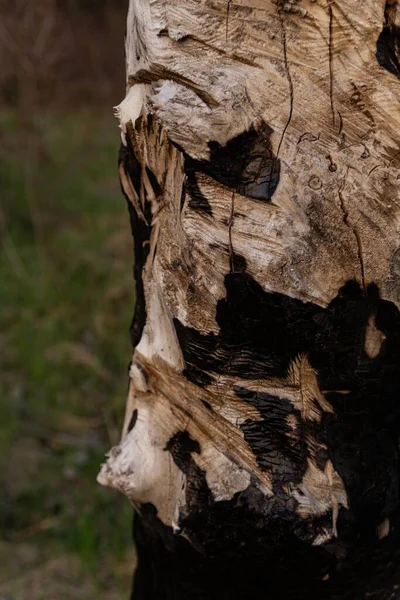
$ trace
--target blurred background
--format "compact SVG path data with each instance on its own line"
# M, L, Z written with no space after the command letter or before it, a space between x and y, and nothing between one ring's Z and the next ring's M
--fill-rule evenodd
M117 171L119 131L111 108L124 97L124 37L127 0L0 0L0 395L0 600L128 599L134 562L131 534L132 511L127 501L115 492L100 487L95 480L105 452L119 440L127 388L127 366L130 355L129 325L133 313L132 244L125 202L119 190Z

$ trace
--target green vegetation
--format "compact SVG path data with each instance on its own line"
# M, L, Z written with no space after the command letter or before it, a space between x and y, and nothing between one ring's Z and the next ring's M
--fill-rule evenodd
M0 524L11 550L22 543L36 549L38 557L68 554L79 557L80 565L92 574L103 593L92 597L107 598L106 590L115 590L118 583L117 570L124 561L131 560L131 510L126 499L97 485L95 479L106 450L117 442L122 423L127 383L127 365L130 353L129 326L133 311L132 246L126 209L117 178L118 129L111 116L85 114L75 117L47 114L23 118L18 114L2 113L0 117L0 229L2 245L0 265L0 482L1 491ZM0 571L0 583L10 575Z

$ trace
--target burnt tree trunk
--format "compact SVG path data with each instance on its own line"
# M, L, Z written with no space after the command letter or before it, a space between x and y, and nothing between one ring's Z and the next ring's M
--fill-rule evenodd
M126 42L128 93L117 110L122 132L120 175L130 212L135 241L137 302L131 337L135 348L130 370L130 386L122 441L104 466L98 480L124 492L136 508L135 537L139 557L133 599L380 599L400 599L399 421L400 413L400 81L400 8L394 0L130 0Z

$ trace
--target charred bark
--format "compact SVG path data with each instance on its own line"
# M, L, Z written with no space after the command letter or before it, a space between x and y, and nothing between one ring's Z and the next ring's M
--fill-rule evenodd
M130 369L130 387L122 440L98 475L101 483L121 489L136 507L135 538L139 556L133 599L365 599L400 599L400 481L399 477L400 367L400 151L399 14L396 1L263 0L165 1L130 0L126 40L128 93L117 110L122 132L120 163L121 183L129 204L135 241L137 304L131 335L135 349Z

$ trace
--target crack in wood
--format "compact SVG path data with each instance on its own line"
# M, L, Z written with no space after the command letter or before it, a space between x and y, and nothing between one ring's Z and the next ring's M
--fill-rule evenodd
M229 21L230 7L232 0L228 0L227 6L226 19L226 42L228 42Z
M216 47L193 34L189 34L182 38L181 40L177 41L171 38L172 42L182 45L186 43L191 43L196 44L204 48L213 53L236 62L259 69L263 69L261 65L253 60L238 55L234 53L229 52L220 48Z
M340 208L343 214L343 221L353 234L356 241L357 247L357 252L360 265L360 269L362 285L364 291L366 294L366 287L365 272L363 256L361 239L358 231L356 227L350 223L350 219L348 211L342 194L342 190L346 182L348 171L347 172L338 191L339 203Z
M335 116L335 110L333 92L334 73L333 72L333 14L332 7L330 4L328 8L329 14L329 40L328 44L329 60L329 85L330 105L332 114L333 122L334 126L336 121Z
M279 14L280 18L283 50L285 70L289 86L290 102L290 106L288 119L282 133L278 146L276 157L278 160L280 150L282 143L291 121L293 115L294 97L293 82L291 76L287 55L287 45L286 32L283 18Z

